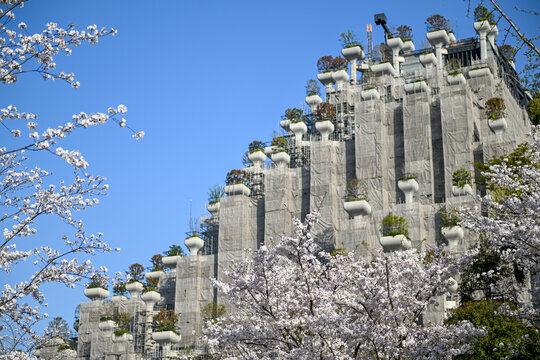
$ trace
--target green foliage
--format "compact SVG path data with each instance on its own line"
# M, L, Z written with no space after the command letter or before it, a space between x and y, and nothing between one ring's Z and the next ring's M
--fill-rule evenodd
M296 108L286 108L284 117L290 120L302 120L303 110Z
M168 309L170 310L163 309L155 316L154 321L158 327L172 327L173 329L176 324L178 320L178 315L173 311L175 310Z
M448 32L452 30L452 28L450 22L445 17L438 14L436 14L431 16L426 19L425 23L427 26L427 31L430 32L440 30L445 30Z
M127 272L130 277L130 282L139 281L141 281L143 278L144 267L140 264L139 263L135 263L131 265L130 265Z
M470 352L466 354L455 356L454 359L473 360L510 359L536 359L540 358L540 333L532 326L520 320L512 318L499 311L499 308L503 305L509 306L512 310L516 308L511 304L498 301L488 300L482 300L480 301L468 302L453 311L453 314L444 322L447 324L455 324L461 321L468 320L476 327L483 328L487 333L478 339L478 341Z
M203 307L201 310L201 315L205 322L208 321L214 321L218 319L226 314L226 309L225 305L216 303L217 302L211 302Z
M481 241L478 248L479 252L475 255L471 264L464 268L461 274L460 293L462 302L472 301L474 291L482 291L484 298L491 299L501 294L492 294L493 286L502 279L514 276L521 283L524 278L523 273L517 270L514 266L503 261L499 252L487 245L485 241Z
M501 46L499 46L499 52L503 57L509 61L514 61L517 50L513 47L511 45L505 44Z
M336 115L336 111L335 106L331 104L326 102L320 103L315 113L319 120L332 120L334 119Z
M143 291L143 293L146 293L152 291L157 292L157 288L153 286L146 286ZM150 280L154 280L152 279L147 279Z
M407 41L412 40L413 35L412 32L412 28L406 25L402 25L398 27L397 26L396 32L397 30L398 35L403 41Z
M101 288L107 290L107 287L103 285L102 284L101 282L97 281L91 281L87 286L88 289L97 288Z
M460 168L453 172L452 177L453 185L458 187L462 187L467 184L472 185L472 177L470 172L464 168Z
M459 70L462 66L461 60L457 58L452 58L447 61L446 66L448 70L448 71L452 71Z
M383 236L393 236L401 234L408 237L408 223L406 219L402 217L390 214L383 219L382 224L382 228Z
M231 170L227 175L225 181L226 185L242 184L247 184L247 174L244 170L240 170L234 169L235 170Z
M171 331L179 335L180 335L176 328L173 326L161 326L163 327L158 327L156 330L156 332Z
M473 15L476 22L480 21L484 21L487 20L492 25L495 21L494 14L487 9L487 8L480 4L474 9L474 11Z
M152 264L151 271L163 271L163 265L162 260L163 256L160 254L156 254L152 256L150 260L151 264Z
M463 73L461 72L463 71L457 70L456 70L449 72L449 74L447 75L451 76L455 76Z
M506 107L502 98L495 97L487 100L485 106L486 104L486 112L488 116L489 119L498 119L503 117L504 115L504 111Z
M122 329L117 329L114 333L115 336L118 337L122 336L124 334L130 334L130 331L126 329L120 328Z
M334 71L342 69L346 69L348 65L348 61L347 60L343 58L338 56L333 59L332 66L332 70L334 70Z
M367 200L367 188L364 182L360 179L353 179L347 183L346 188L346 202L361 200Z
M537 91L534 95L528 106L528 111L529 117L533 125L540 125L540 91Z
M307 80L305 88L306 90L306 94L307 96L316 95L320 95L320 87L317 82L317 81L313 79L308 79L310 80Z
M212 187L208 189L208 198L209 204L213 204L219 202L221 198L225 195L224 188L225 187L216 184ZM173 255L169 255L167 256L171 256Z
M129 326L132 316L130 313L122 312L121 312L116 315L116 322L121 329L127 329Z
M100 318L100 322L105 322L111 320L112 322L113 318L114 317L109 316L104 316Z
M170 245L168 250L163 253L166 256L186 256L186 255L183 249L180 245Z
M439 212L439 214L441 218L441 227L449 227L458 226L460 223L460 219L456 210L452 209L453 210L443 210Z
M339 39L342 44L344 48L355 47L353 46L358 46L362 47L359 42L356 35L350 30L348 30L340 34Z
M288 146L288 143L286 138L282 136L277 136L279 137L274 137L271 143L271 146L276 146L276 147L284 149L285 148Z
M364 91L373 90L371 89L376 89L376 87L374 86L369 86L365 88Z
M70 349L68 350L76 350L75 347L67 344L62 344L64 345L59 345L57 349L59 351L66 350Z
M256 141L252 141L248 146L248 149L249 153L252 153L256 151L263 151L265 146L263 142L255 140Z
M425 82L427 81L423 78L417 78L419 79L415 79L414 82L415 83L421 82Z
M113 294L116 295L125 295L127 291L126 292L125 284L126 286L125 282L117 282L113 287Z
M405 181L415 179L415 176L411 174L407 174L403 176L402 176L397 180L401 181Z
M333 57L331 56L323 56L317 60L317 68L319 72L326 72L331 71L333 62Z

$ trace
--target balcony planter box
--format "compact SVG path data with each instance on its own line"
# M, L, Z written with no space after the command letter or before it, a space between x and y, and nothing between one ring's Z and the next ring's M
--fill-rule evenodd
M133 340L133 338L132 334L125 333L120 336L113 335L112 340L113 338L113 342L127 342Z
M450 39L446 30L442 29L442 30L433 31L426 34L426 36L431 45L435 46L440 45L447 45L450 43Z
M186 238L184 241L185 246L190 250L190 256L195 256L197 255L199 250L204 246L204 240L197 236L193 236ZM240 185L244 185L242 184L237 184Z
M207 210L215 217L219 212L220 207L220 203L219 201L211 204L209 204L207 206Z
M152 278L160 280L167 276L166 275L165 272L160 270L161 271L154 271L146 273L145 276L147 279L151 279Z
M106 299L110 294L108 290L101 288L90 288L84 290L84 295L93 301L97 301Z
M332 73L330 70L329 72L319 73L317 76L318 79L325 87L327 89L333 85L333 82Z
M419 60L421 64L425 67L432 66L436 65L437 61L437 60L436 56L432 53L428 53L430 54L424 54L420 55Z
M345 201L344 204L344 208L351 217L355 218L358 216L365 216L370 215L372 211L371 207L367 201L365 200L356 200L354 201Z
M172 343L173 344L179 343L181 339L181 336L177 334L172 331L160 331L156 332L152 332L152 339L161 345L164 344L168 344Z
M429 92L429 88L426 82L424 81L420 81L411 83L404 85L404 89L406 93L413 93L424 92L428 93Z
M126 297L122 295L113 295L111 298L111 302L114 304L119 304L119 303L127 301L127 297Z
M447 80L450 86L451 85L464 85L466 84L466 80L463 74L461 73L460 73L456 75L448 75Z
M305 101L310 107L312 112L314 112L314 111L318 105L322 103L323 101L319 95L308 95L307 97L306 95Z
M112 320L108 320L106 321L100 321L98 326L100 330L106 331L110 331L116 328L117 326L116 322L115 322Z
M370 90L365 90L361 91L361 96L363 100L380 100L380 95L377 89L368 89Z
M448 243L448 245L450 249L454 249L457 245L459 241L463 239L464 235L464 233L463 229L459 226L453 226L451 227L442 227L441 229L441 233Z
M395 73L394 67L393 67L391 63L380 63L371 66L371 71L378 73L394 75Z
M452 194L455 196L462 196L470 194L471 196L473 193L473 191L471 185L467 184L463 185L465 186L460 187L456 186L452 186Z
M473 70L469 70L468 74L470 78L473 78L485 76L491 76L491 72L489 68L485 67L487 68L482 68Z
M289 131L289 129L291 121L289 119L285 119L280 121L280 125L285 131Z
M125 287L126 287L126 290L130 293L130 297L133 298L138 298L138 295L142 293L143 287L143 286L140 282L136 281L135 282L127 283Z
M349 61L361 60L364 59L365 55L364 51L362 50L360 46L355 46L353 47L345 48L341 50L342 55Z
M314 124L317 130L321 134L322 140L323 142L327 141L330 134L333 133L334 129L334 125L331 120L327 120L323 121L318 121Z
M164 257L162 258L162 262L164 265L166 267L170 269L175 269L179 260L183 257L182 256L175 256L170 256ZM219 204L219 203L220 202L216 203Z
M285 168L290 162L290 156L285 152L277 152L271 155L271 157L272 161L276 164L278 168Z
M494 133L498 135L502 134L506 131L507 127L507 123L505 119L506 118L500 118L498 119L490 119L488 120L488 124L491 129Z
M413 42L411 41L413 40L408 40L404 42L403 41L403 46L402 50L405 52L411 52L415 50L415 47Z
M387 252L391 251L395 251L403 249L411 249L411 244L410 240L408 240L406 236L402 234L392 236L384 236L380 238L380 243L385 251Z
M267 158L263 151L253 151L255 152L248 153L248 157L255 167L259 168L261 165Z
M405 199L406 203L412 203L413 199L414 193L418 191L419 187L417 181L414 179L410 179L406 180L399 180L398 183L398 187L405 195Z
M232 185L226 185L224 189L225 193L229 196L240 195L244 195L249 196L251 192L249 188L244 184L234 184Z

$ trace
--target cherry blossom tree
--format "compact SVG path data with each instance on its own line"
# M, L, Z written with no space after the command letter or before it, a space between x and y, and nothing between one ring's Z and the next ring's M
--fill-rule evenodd
M294 237L285 236L275 243L264 245L247 256L226 273L227 281L213 281L227 303L230 314L207 323L207 341L211 350L218 351L222 358L299 359L371 359L375 358L412 359L446 359L469 350L474 337L483 333L466 321L450 325L431 323L422 320L430 305L435 305L440 296L447 292L447 287L455 282L452 278L470 258L470 253L457 259L441 249L435 249L426 254L411 250L386 254L381 251L373 252L371 259L358 259L354 253L341 251L331 254L320 251L310 232L318 217L317 212L307 215L304 223L294 219Z
M13 138L9 141L3 141L0 150L0 222L4 233L0 241L0 270L8 280L7 274L20 274L28 270L24 262L33 264L32 273L22 281L6 281L0 294L0 356L21 349L27 350L36 337L31 327L46 315L40 308L45 302L45 296L40 289L43 284L53 282L72 287L84 278L92 278L97 281L106 282L105 268L94 268L89 260L80 260L76 254L92 255L98 252L108 252L113 250L102 238L102 233L92 234L87 232L82 221L75 217L75 213L98 204L100 195L106 193L108 187L103 177L87 173L89 164L78 150L65 149L59 145L69 135L92 126L102 125L114 121L120 126L130 129L137 140L145 134L128 128L123 117L128 109L123 105L112 107L105 112L89 114L83 112L76 114L68 121L56 127L43 126L40 131L36 114L19 111L16 106L4 104L0 111L0 126ZM84 43L95 44L104 36L115 35L116 30L102 28L92 25L83 30L77 30L70 24L65 30L54 23L49 23L41 33L30 34L25 23L15 24L15 11L28 0L0 0L0 81L6 86L19 80L20 75L27 73L38 73L45 79L64 81L76 89L80 85L74 78L74 74L56 70L55 57L62 54L70 55L74 48ZM39 246L29 241L38 231L35 221L44 216L57 217L67 225L66 232L57 240L47 238L46 245ZM57 179L50 170L42 168L36 158L38 153L63 159L74 175L72 179ZM4 133L2 139L9 137Z
M510 156L503 158L500 163L491 165L488 171L483 172L489 191L487 195L478 198L479 206L471 209L461 209L461 224L466 227L482 235L489 246L500 254L502 259L505 263L514 264L519 271L534 278L540 275L540 219L539 215L540 209L540 126L535 126L532 131L530 144L526 147L521 146L519 161L509 161ZM519 305L523 314L535 321L540 318L538 311L531 308L530 296L523 296L523 287L516 280L515 276L500 276L500 280L493 283L494 290L510 298ZM486 274L493 278L498 275L493 273L502 269L492 269L493 274Z

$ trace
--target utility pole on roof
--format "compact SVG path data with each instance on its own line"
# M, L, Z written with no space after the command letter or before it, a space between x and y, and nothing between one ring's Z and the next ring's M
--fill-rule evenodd
M386 44L389 37L391 37L391 33L388 28L387 25L387 19L385 14L383 13L379 13L381 14L376 14L374 17L375 24L377 25L381 25L383 28L385 32L385 44Z

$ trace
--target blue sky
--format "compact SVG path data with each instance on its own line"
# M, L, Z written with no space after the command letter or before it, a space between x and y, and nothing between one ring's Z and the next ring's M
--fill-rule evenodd
M117 0L71 1L65 0L45 1L31 0L17 15L16 21L26 21L30 32L39 32L51 21L65 27L71 21L79 28L94 24L118 29L118 36L104 38L98 45L75 48L72 57L57 57L58 70L75 73L81 87L75 90L61 82L44 82L36 73L22 76L17 84L0 86L1 108L13 103L23 111L38 113L42 129L69 120L74 113L104 111L110 106L125 104L129 110L126 117L129 125L146 133L146 138L136 143L129 133L113 124L86 131L70 138L63 147L81 150L90 164L89 172L107 177L110 189L99 205L81 214L89 232L103 232L110 246L123 248L121 253L96 256L92 260L95 264L107 266L112 272L126 270L130 263L138 262L147 266L152 255L164 251L172 244L182 244L189 224L190 205L195 216L206 213L207 191L211 185L223 184L227 171L241 167L242 154L252 140L270 141L285 108L304 106L305 81L316 77L316 60L323 55L337 55L340 49L339 33L351 28L366 45L366 24L373 23L373 14L385 12L390 26L408 25L413 28L415 46L418 50L425 41L425 18L436 13L444 15L453 22L457 39L474 36L473 20L466 17L467 2L461 0L429 1L226 1L136 1ZM48 285L49 315L63 317L72 323L74 306L85 299L80 286L74 290ZM514 0L499 1L526 34L534 34L538 18L514 11ZM62 233L62 225L52 220L43 220L33 241L56 242ZM41 166L52 169L64 168L60 161L45 159ZM539 11L538 1L519 1L519 7ZM373 24L374 45L383 41L383 30ZM9 134L0 128L0 139L6 139Z

